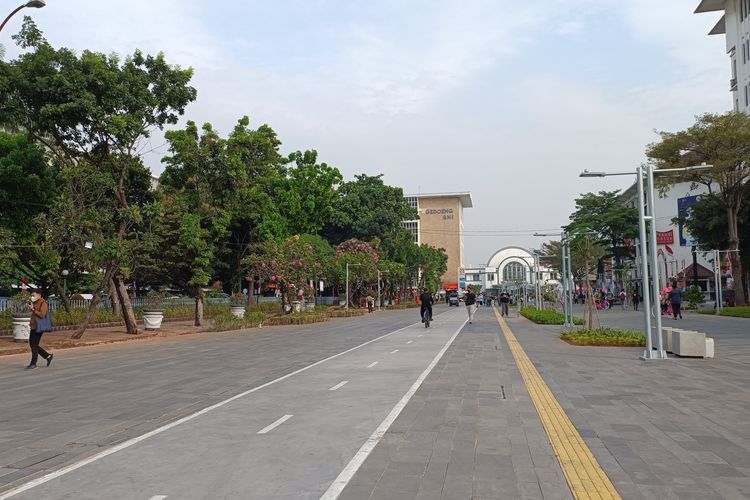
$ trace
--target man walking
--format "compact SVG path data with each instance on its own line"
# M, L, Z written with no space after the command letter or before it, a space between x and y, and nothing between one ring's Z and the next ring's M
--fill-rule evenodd
M640 302L640 299L639 295L637 291L633 291L631 299L634 311L638 311L638 307Z
M471 287L467 287L467 292L464 297L464 299L467 309L469 319L469 323L472 324L474 315L476 308L476 296L472 291Z
M506 289L499 295L499 300L501 308L501 316L508 316L508 311L510 300L510 296Z
M682 294L682 290L677 287L677 282L673 282L672 290L669 293L669 298L672 308L673 316L676 321L678 317L682 320L681 308Z

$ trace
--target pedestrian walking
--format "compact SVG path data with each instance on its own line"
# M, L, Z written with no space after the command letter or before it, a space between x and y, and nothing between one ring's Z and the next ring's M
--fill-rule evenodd
M640 302L640 298L636 290L632 294L631 299L633 306L634 311L638 311L638 307Z
M626 294L624 290L620 290L622 291L619 294L619 298L621 305L622 310L624 311L626 307Z
M366 301L367 302L368 312L371 313L374 311L375 300L373 296L370 294L368 294Z
M476 294L473 293L471 287L469 287L464 297L464 301L466 305L469 319L469 323L472 324L473 322L474 314L476 310Z
M682 290L678 288L676 282L674 282L671 290L669 293L669 300L671 304L672 311L674 319L677 320L678 318L682 319L681 308L682 294Z
M47 366L50 366L53 359L53 354L40 347L40 343L43 333L52 331L52 326L51 317L48 304L44 299L39 289L31 291L31 302L28 306L32 313L30 324L30 333L29 344L32 355L31 362L25 369L35 369L37 366L38 355L46 360Z
M499 299L501 310L501 316L508 316L508 311L510 300L510 294L505 290L500 294Z

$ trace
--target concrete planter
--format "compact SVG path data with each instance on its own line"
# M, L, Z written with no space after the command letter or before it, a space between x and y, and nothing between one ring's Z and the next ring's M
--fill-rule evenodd
M242 306L232 305L231 308L231 314L237 318L243 318L245 313L245 307L243 304Z
M164 314L164 310L144 310L143 315L144 326L145 330L156 330L160 329L163 320Z
M293 300L292 305L293 312L298 313L302 311L302 303L298 301L294 301Z
M30 335L30 325L31 315L12 315L12 327L14 339L17 342L28 342Z
M305 311L310 312L314 312L315 310L315 303L313 302L306 302L305 305Z

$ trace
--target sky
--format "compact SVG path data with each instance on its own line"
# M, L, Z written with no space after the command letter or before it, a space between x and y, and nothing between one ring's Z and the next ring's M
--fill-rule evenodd
M27 9L52 45L126 55L138 48L148 53L164 52L169 63L194 68L198 99L187 108L186 117L199 123L209 122L225 134L243 114L251 117L251 127L267 123L280 135L283 153L316 148L320 160L338 168L347 180L360 173L383 174L385 182L411 193L471 191L474 207L465 211L465 265L486 263L495 251L506 246L539 247L543 241L531 233L559 229L574 209L574 199L583 192L627 188L629 178L580 179L581 170L632 171L645 160L644 147L657 139L656 130L677 131L692 125L695 116L707 112L724 112L731 108L730 69L723 36L707 36L720 14L692 14L699 0L586 0L336 1L212 2L193 0L48 0L44 9ZM158 176L166 149L162 136L154 135L144 160ZM9 59L17 54L8 36L21 25L18 15L0 35Z

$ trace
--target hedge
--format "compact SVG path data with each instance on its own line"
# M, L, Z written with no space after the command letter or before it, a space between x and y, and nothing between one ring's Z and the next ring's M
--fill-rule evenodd
M600 328L591 330L585 329L565 332L561 335L561 339L573 345L584 346L619 346L642 347L646 347L646 340L644 335L639 332L607 328Z
M564 325L564 314L552 309L546 309L540 310L533 307L522 307L520 310L520 314L535 323L547 325ZM583 325L585 321L581 318L573 317L573 323L577 325Z

